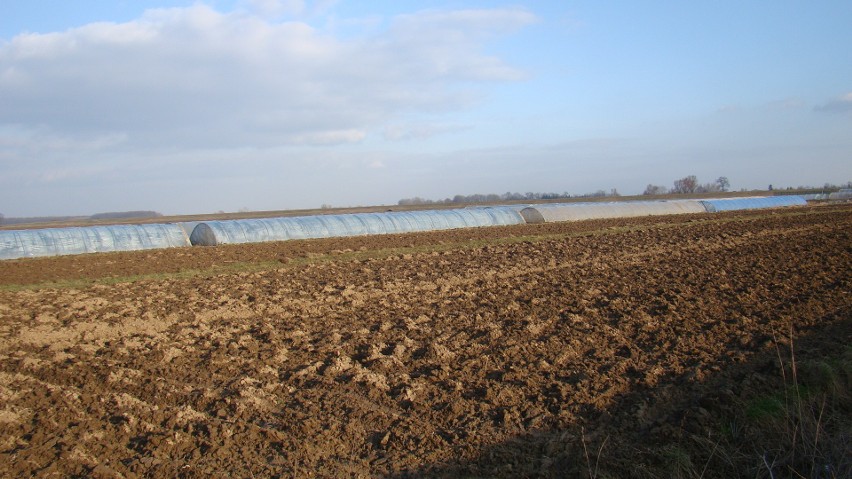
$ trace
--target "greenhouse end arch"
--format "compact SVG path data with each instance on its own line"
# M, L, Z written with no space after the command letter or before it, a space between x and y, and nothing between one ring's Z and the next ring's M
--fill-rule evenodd
M147 224L143 225L112 225L81 227L53 228L26 230L0 230L0 259L13 259L31 257L69 255L89 253L140 250L191 246L188 237L182 228L176 224Z

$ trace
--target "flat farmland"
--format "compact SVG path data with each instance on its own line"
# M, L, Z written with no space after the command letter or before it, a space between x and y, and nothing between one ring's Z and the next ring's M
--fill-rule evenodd
M428 233L87 255L0 262L0 476L81 477L633 477L675 476L761 476L760 458L783 460L762 439L751 405L785 388L790 364L824 358L852 358L852 205L836 205L743 212L515 226Z

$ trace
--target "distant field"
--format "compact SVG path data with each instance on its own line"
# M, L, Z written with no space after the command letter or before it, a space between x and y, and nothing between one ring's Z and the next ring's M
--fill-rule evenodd
M154 218L136 218L92 220L87 217L71 218L59 221L38 221L9 225L0 225L0 229L29 229L51 227L84 226L115 224L138 224L187 222L291 216L305 216L323 214L342 214L380 212L391 210L400 211L427 209L460 208L475 205L454 203L446 204L437 204L400 206L394 205L345 207L294 210L262 211L162 216ZM576 202L591 201L620 201L693 198L759 196L770 196L775 192L769 191L752 191L746 192L707 193L703 194L685 195L633 196L611 197L576 198L552 200L537 200L532 203ZM531 202L521 201L512 201L508 202L498 202L493 204L526 204Z
M424 233L37 258L0 262L0 476L186 477L557 477L633 477L709 477L760 476L761 452L775 454L764 442L750 405L786 387L778 359L789 356L791 340L803 369L809 361L852 354L852 205L833 205L771 210L513 226Z

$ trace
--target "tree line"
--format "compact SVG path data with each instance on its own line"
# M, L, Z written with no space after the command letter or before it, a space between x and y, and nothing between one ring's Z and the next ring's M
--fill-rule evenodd
M686 194L693 193L722 192L729 191L730 183L727 177L723 176L717 178L714 182L701 184L695 175L691 175L674 181L673 187L669 189L664 186L649 184L642 195ZM800 191L827 192L836 191L843 188L852 188L852 181L849 181L844 184L835 184L826 182L822 187L801 185L794 187L790 186L784 187L779 187L768 184L767 191L782 190L796 190Z
M608 192L604 190L598 190L594 192L582 194L572 194L567 192L559 193L541 193L529 192L525 193L511 192L500 194L486 194L456 195L451 198L439 200L426 199L419 197L406 198L398 200L398 205L402 206L419 205L448 204L490 203L499 202L549 200L579 198L617 197L621 196L615 187ZM642 195L687 194L713 192L725 192L729 190L730 183L727 177L722 176L710 183L701 184L695 175L691 175L675 180L671 188L659 185L649 184Z
M439 200L426 199L418 197L399 199L398 205L403 206L416 205L449 204L488 203L499 202L547 200L577 198L610 197L621 196L614 187L608 192L602 190L598 190L594 192L578 195L567 193L549 193L529 192L525 193L513 192L508 192L501 194L484 194L456 195L451 198Z
M113 212L99 213L89 216L58 216L36 217L11 217L7 218L0 212L0 225L7 225L31 223L42 223L71 221L88 220L114 220L154 218L164 216L160 213L155 211L126 211L122 212Z
M713 192L726 192L730 187L730 183L727 177L722 176L710 183L700 184L695 175L690 175L674 181L672 189L668 189L664 186L648 184L643 195L685 194Z
M583 194L557 193L541 193L529 192L525 193L509 192L501 194L483 194L459 195L441 200L426 199L419 197L405 198L398 201L399 206L418 205L447 204L485 203L516 201L527 201L584 198L615 197L621 196L615 187L608 192L603 190ZM671 194L684 194L714 192L726 192L730 187L730 183L727 177L722 176L710 183L701 184L695 175L691 175L675 180L671 188L659 185L648 184L643 194L647 196Z

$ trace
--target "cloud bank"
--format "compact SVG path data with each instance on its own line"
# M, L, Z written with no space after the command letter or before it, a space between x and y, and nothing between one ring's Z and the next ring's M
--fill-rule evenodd
M137 147L271 147L289 145L318 145L358 142L397 116L424 111L443 112L464 108L477 100L478 94L463 82L513 81L523 77L523 73L482 51L485 43L491 36L507 34L536 20L533 14L521 9L505 9L446 12L426 11L390 19L383 31L344 40L302 21L275 22L260 14L218 12L200 3L190 8L150 10L140 19L126 23L94 23L60 33L19 35L0 46L0 125L89 142L102 137L123 137L127 145ZM298 13L306 9L303 2L254 1L253 6L267 13Z
M847 113L852 112L852 92L850 92L816 107L815 110L820 112L835 113Z
M0 41L0 213L10 216L81 214L122 210L159 210L165 213L193 213L219 210L305 208L327 203L336 205L381 204L415 196L434 198L478 192L527 191L585 192L614 187L625 193L694 173L705 180L725 175L738 187L847 180L851 102L847 84L819 90L822 74L813 79L773 75L761 68L743 83L762 84L758 95L742 91L721 71L709 80L721 87L705 98L697 81L679 67L695 60L686 47L671 60L679 68L648 76L634 67L657 56L642 43L619 41L618 15L580 15L585 28L567 28L553 18L565 8L536 3L541 18L523 8L427 10L397 15L373 13L389 6L350 4L335 8L335 0L234 0L235 10L224 12L202 3L186 8L152 9L132 21L93 23L52 33L22 34ZM722 50L733 64L752 55L738 48ZM779 77L789 84L770 88ZM622 62L627 51L636 61Z

